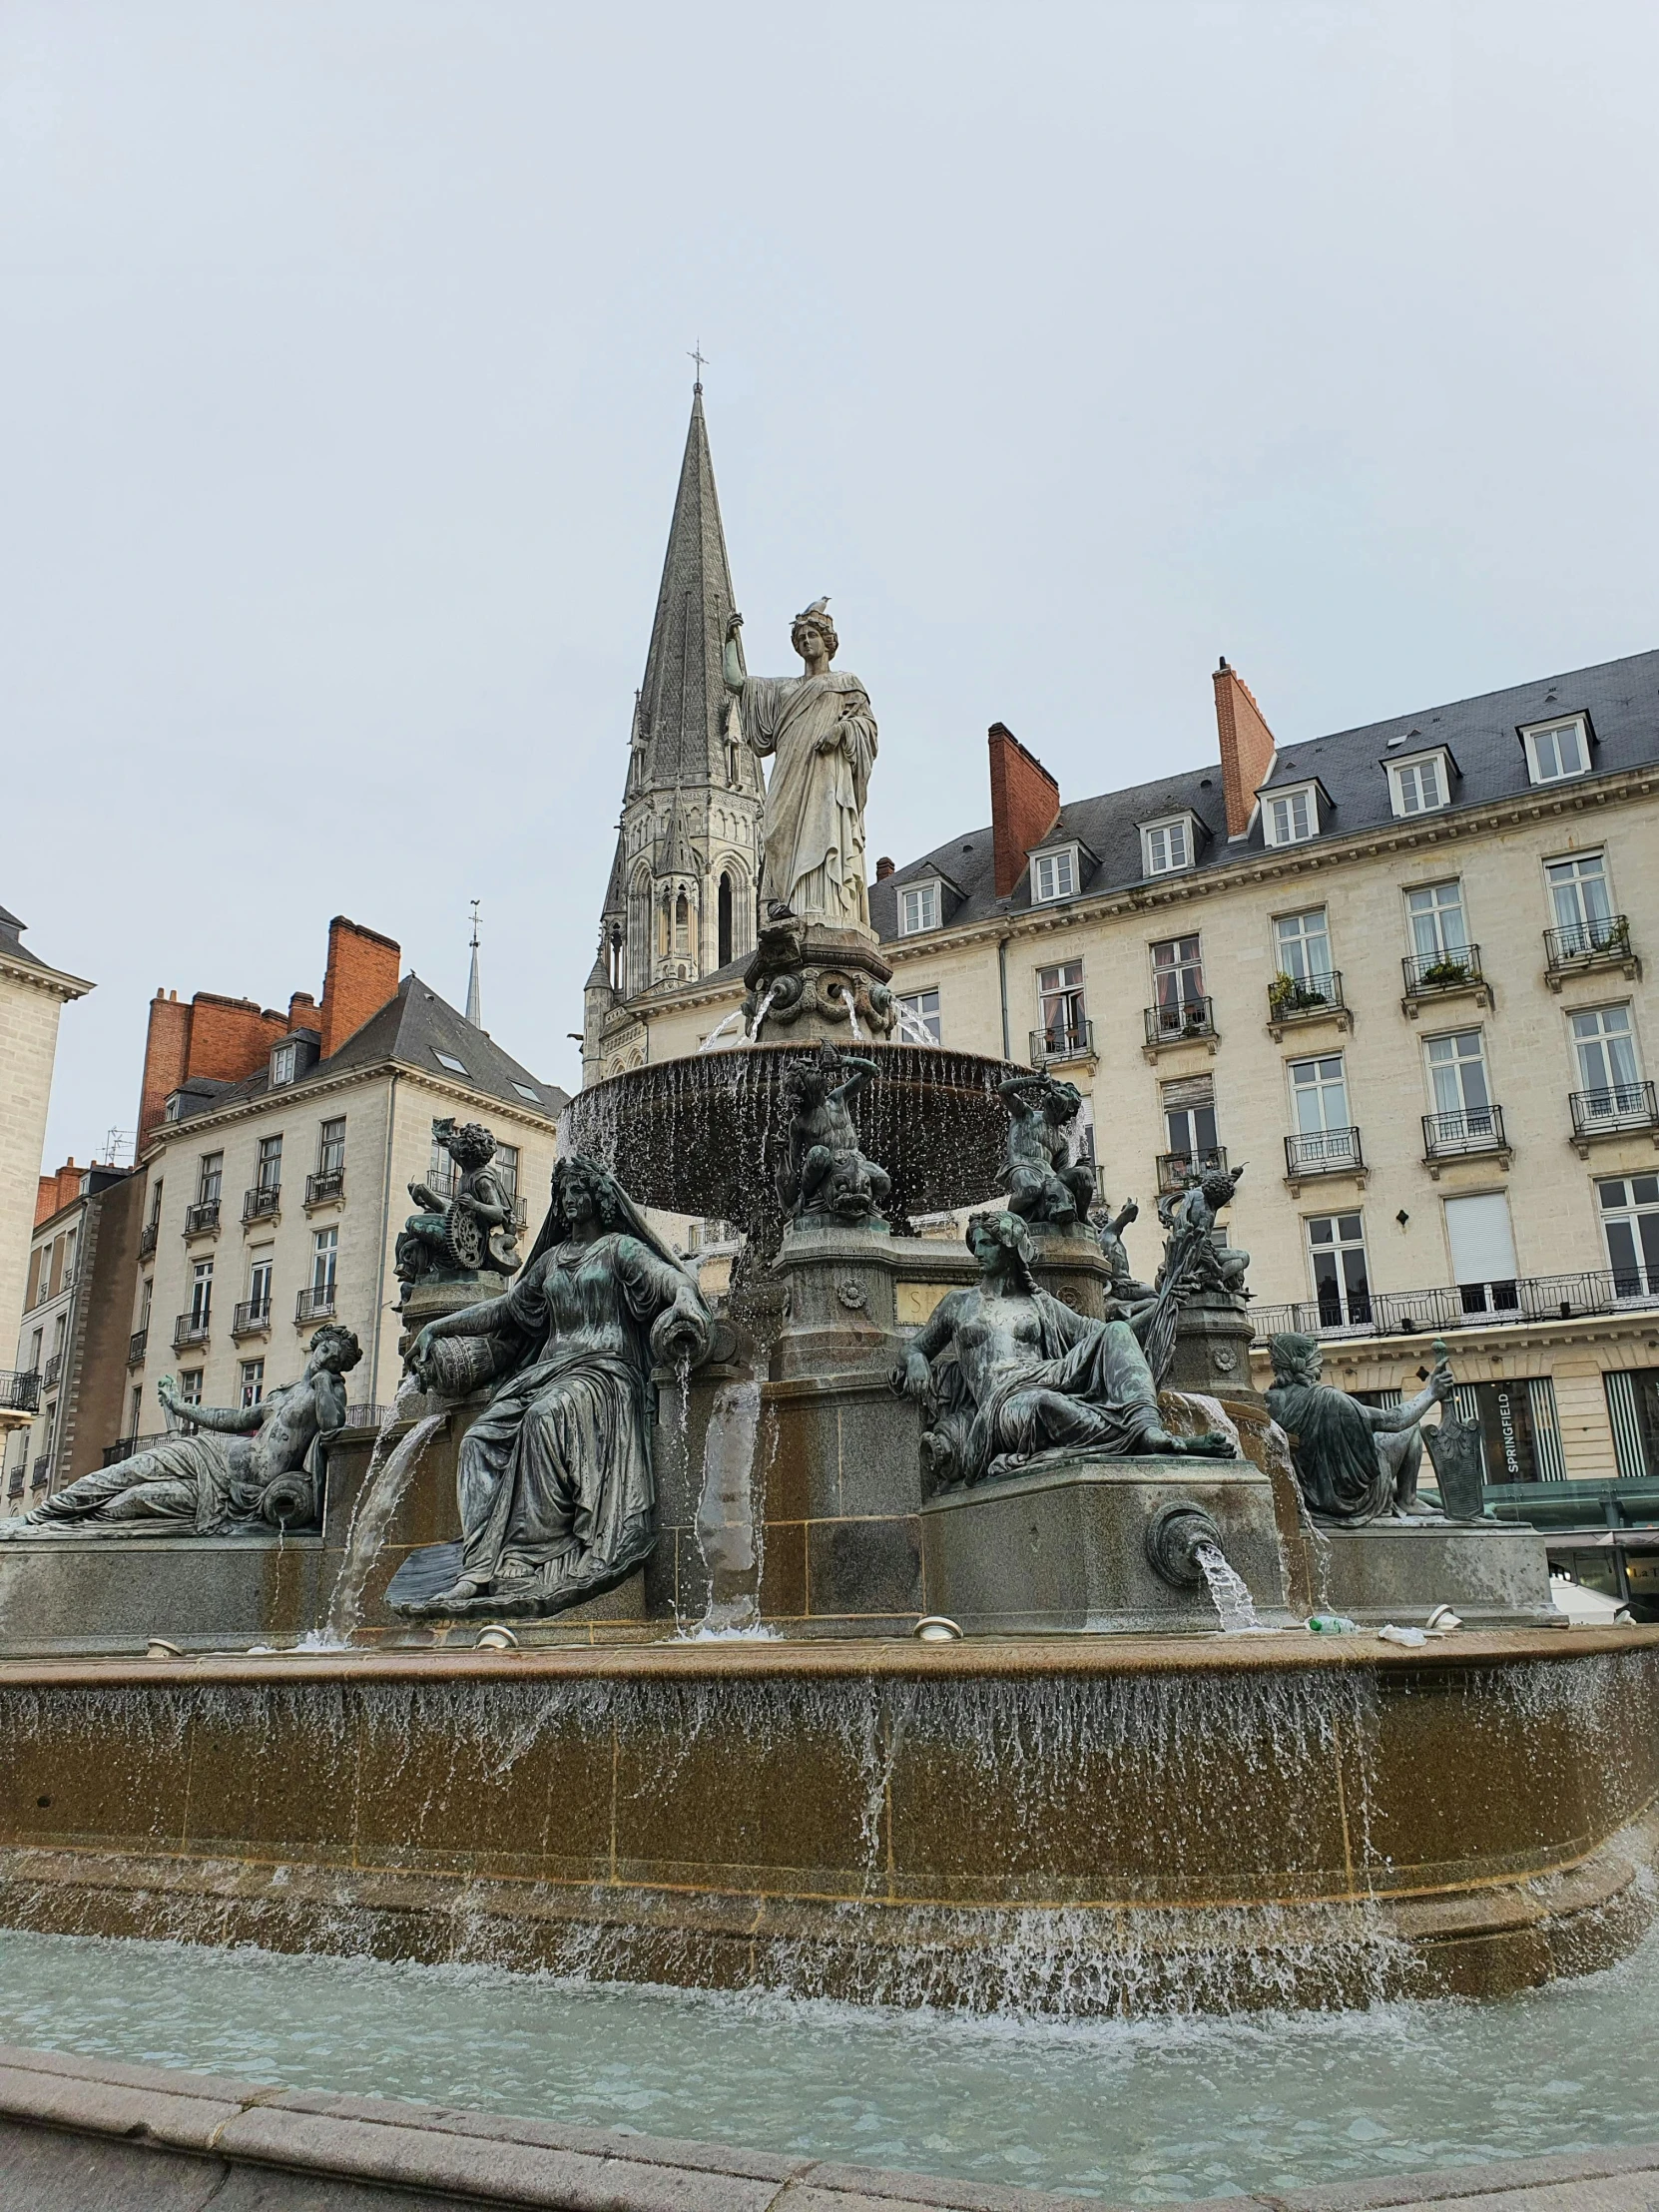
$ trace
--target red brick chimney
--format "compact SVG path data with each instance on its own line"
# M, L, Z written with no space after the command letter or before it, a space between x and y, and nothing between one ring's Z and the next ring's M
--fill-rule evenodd
M225 1082L242 1082L265 1066L272 1046L287 1032L282 1016L260 1007L258 1002L209 992L194 993L189 1012L187 1073L190 1078L202 1077Z
M875 878L877 882L885 880L895 872L895 864L890 856L879 856L876 863Z
M397 942L338 915L330 921L328 958L320 1010L320 1056L325 1060L396 994L400 977L400 947Z
M183 1082L188 1066L191 1017L190 1005L179 1003L176 991L165 995L160 988L150 1006L135 1155L142 1156L146 1140L163 1119L166 1097Z
M65 1165L53 1174L40 1176L34 1220L35 1228L79 1196L84 1172L70 1156Z
M1223 657L1213 679L1229 838L1243 837L1248 831L1255 806L1255 793L1267 780L1276 752L1276 743L1248 686Z
M288 1033L298 1030L319 1031L320 1015L314 998L307 992L295 992L290 997L287 1020Z
M1004 898L1014 889L1027 863L1028 852L1051 831L1060 815L1060 789L1053 778L1000 721L990 727L988 735L995 896Z

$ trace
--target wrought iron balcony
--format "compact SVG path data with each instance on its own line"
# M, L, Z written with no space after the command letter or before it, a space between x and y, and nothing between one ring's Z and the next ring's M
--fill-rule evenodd
M9 1475L7 1483L7 1498L17 1498L23 1496L25 1483L24 1465L19 1464Z
M132 1334L130 1338L126 1365L133 1367L141 1365L146 1357L149 1331L147 1327Z
M335 1285L330 1284L302 1290L296 1295L295 1322L299 1325L332 1318L336 1310Z
M528 1212L527 1203L524 1198L515 1196L511 1202L511 1227L514 1232L521 1232L528 1227Z
M141 1261L153 1256L157 1248L159 1233L159 1224L153 1220L148 1222L141 1228L138 1246L138 1256Z
M1441 1287L1404 1293L1366 1293L1330 1300L1250 1309L1258 1343L1283 1332L1332 1337L1435 1336L1451 1330L1554 1322L1659 1308L1659 1269L1634 1269Z
M232 1329L233 1338L240 1339L257 1335L270 1335L272 1308L270 1298L253 1300L238 1303L235 1308Z
M1431 1162L1468 1155L1507 1151L1501 1107L1495 1104L1445 1113L1424 1115L1422 1121L1425 1160Z
M309 1207L340 1199L343 1192L343 1168L328 1170L320 1170L307 1175L304 1204Z
M1594 917L1544 930L1546 978L1554 984L1563 974L1602 967L1635 966L1629 918L1621 914Z
M245 1192L242 1218L245 1223L276 1217L279 1210L279 1186L260 1186Z
M1029 1032L1030 1062L1034 1067L1094 1057L1093 1022L1085 1017L1072 1022L1047 1025Z
M207 1344L210 1336L210 1316L206 1312L197 1318L187 1313L177 1317L173 1340L174 1350L182 1350L191 1346Z
M1471 993L1481 1005L1493 1003L1493 993L1483 971L1480 946L1473 944L1442 950L1431 955L1409 955L1402 958L1403 990L1402 1007L1413 1018L1419 1003L1441 997Z
M34 1413L39 1408L41 1380L38 1370L23 1371L0 1371L0 1410Z
M1287 1134L1285 1146L1288 1179L1297 1181L1326 1173L1353 1174L1365 1167L1360 1129L1356 1126Z
M117 1439L102 1449L102 1464L107 1467L166 1441L170 1431L138 1433ZM185 1427L191 1433L195 1433L195 1424L186 1422Z
M1179 1003L1153 1005L1144 1010L1146 1042L1150 1045L1173 1044L1189 1038L1210 1038L1216 1035L1212 1000L1208 996L1188 998Z
M1652 1129L1659 1125L1659 1096L1653 1082L1648 1081L1568 1094L1574 1137L1618 1134L1623 1131Z
M1332 970L1311 973L1304 978L1282 973L1268 985L1269 1022L1276 1030L1281 1026L1347 1014L1342 972Z
M30 1488L39 1490L46 1487L49 1479L50 1453L37 1456L32 1467L30 1477Z
M1201 1177L1213 1171L1228 1169L1226 1148L1218 1146L1189 1152L1175 1152L1158 1155L1156 1159L1158 1189L1161 1193L1180 1194Z
M187 1238L197 1235L217 1233L220 1227L220 1201L216 1199L196 1203L187 1209L184 1234Z
M43 1371L42 1387L48 1389L52 1388L60 1380L64 1364L64 1354L56 1351L48 1360Z

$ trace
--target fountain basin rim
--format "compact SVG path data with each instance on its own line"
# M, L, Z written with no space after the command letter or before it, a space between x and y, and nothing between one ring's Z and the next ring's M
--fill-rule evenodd
M1053 1636L922 1644L901 1640L760 1640L745 1644L661 1640L639 1644L531 1646L511 1652L407 1648L260 1654L209 1651L175 1660L105 1657L0 1660L0 1689L81 1688L135 1684L181 1686L196 1682L262 1684L340 1681L441 1684L470 1679L495 1682L776 1680L1108 1678L1125 1675L1344 1673L1359 1667L1396 1675L1468 1670L1520 1661L1559 1661L1659 1646L1659 1624L1629 1627L1570 1626L1463 1631L1415 1649L1385 1643L1373 1631L1338 1638L1291 1630L1264 1637Z

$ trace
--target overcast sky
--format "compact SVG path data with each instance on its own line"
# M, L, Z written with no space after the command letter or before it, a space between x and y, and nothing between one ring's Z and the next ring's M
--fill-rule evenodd
M544 0L6 3L0 8L1 892L39 954L99 985L64 1014L48 1157L81 1157L135 1116L147 1000L158 985L258 997L320 989L327 918L338 910L391 935L440 992L464 999L468 897L484 898L484 1019L515 1056L568 1087L652 610L701 337L713 451L751 666L786 670L788 615L825 591L881 726L869 849L903 858L988 819L983 732L1002 718L1077 797L1212 759L1211 668L1225 651L1287 742L1659 644L1659 285L1655 281L1659 9L1599 4L1185 4L560 5Z

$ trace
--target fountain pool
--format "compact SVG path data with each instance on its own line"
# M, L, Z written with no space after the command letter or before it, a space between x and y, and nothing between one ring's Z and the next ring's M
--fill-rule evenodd
M457 2104L556 2122L626 2128L1152 2204L1659 2138L1659 1936L1612 1970L1490 2003L1437 1999L1349 2012L1058 2024L577 1981L484 1968L433 1967L6 1932L0 1936L0 2040L305 2087Z

